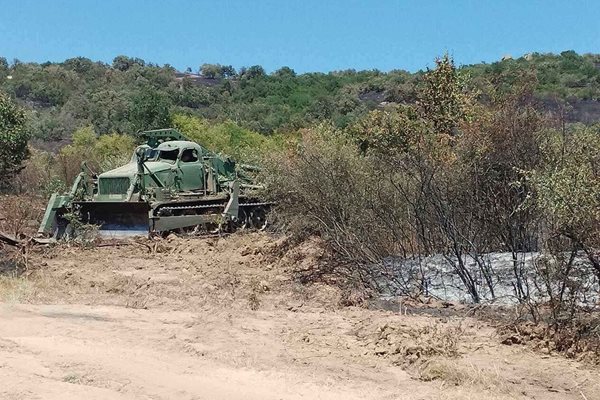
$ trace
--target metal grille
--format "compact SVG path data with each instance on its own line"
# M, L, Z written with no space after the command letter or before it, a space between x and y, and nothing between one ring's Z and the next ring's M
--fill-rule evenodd
M99 179L99 194L126 194L129 188L130 184L130 179L126 177L120 178L103 178Z

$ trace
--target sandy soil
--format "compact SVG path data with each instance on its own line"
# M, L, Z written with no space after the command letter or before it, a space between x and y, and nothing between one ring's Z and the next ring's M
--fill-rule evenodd
M541 354L521 345L504 346L494 329L480 321L462 316L435 317L339 306L340 292L324 284L300 284L292 277L298 269L318 268L321 254L317 246L306 245L281 253L281 241L265 234L244 234L222 239L176 239L85 249L70 247L36 250L27 256L29 272L20 278L0 277L0 399L501 399L600 399L599 370L554 354Z

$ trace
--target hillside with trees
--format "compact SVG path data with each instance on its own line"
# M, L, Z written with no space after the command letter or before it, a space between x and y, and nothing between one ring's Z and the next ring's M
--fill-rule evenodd
M211 125L223 124L267 135L292 132L330 120L337 127L343 128L372 111L389 105L414 103L423 71L412 73L400 70L385 72L375 70L363 71L352 70L298 74L286 66L268 74L260 65L237 69L230 66L215 64L202 64L194 74L190 68L185 72L179 72L169 65L159 66L137 58L117 56L110 65L81 57L69 59L59 63L30 63L0 58L0 89L28 111L28 130L38 147L54 149L71 140L73 133L80 128L91 126L96 134L125 133L173 125L175 116L182 115L197 117ZM490 64L465 65L459 68L460 75L468 80L474 89L484 92L490 83L509 88L517 77L526 75L536 80L535 95L540 107L552 111L568 121L594 122L600 119L600 56L566 51L558 55L532 53L516 59L506 59Z

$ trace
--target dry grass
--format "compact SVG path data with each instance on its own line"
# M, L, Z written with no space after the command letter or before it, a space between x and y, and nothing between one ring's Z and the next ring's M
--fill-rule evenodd
M66 375L62 378L63 382L72 384L81 385L86 385L93 386L94 380L93 378L88 376L84 374L74 373L70 373Z
M250 292L248 296L248 300L249 308L254 311L259 310L261 303L261 296L270 290L268 285L263 281L261 281L256 278L251 278L249 283L250 287Z
M485 370L472 364L467 366L446 359L436 358L427 361L420 366L416 371L419 379L425 381L442 381L445 385L456 386L476 386L479 388L489 390L494 389L495 391L508 392L507 382L503 380L498 371Z
M7 276L0 276L0 301L10 304L22 303L27 301L31 296L33 292L32 284L26 279L21 277Z
M3 246L0 242L0 301L10 303L14 303L21 302L31 294L31 284L22 275L27 266L26 257L19 249L9 246Z

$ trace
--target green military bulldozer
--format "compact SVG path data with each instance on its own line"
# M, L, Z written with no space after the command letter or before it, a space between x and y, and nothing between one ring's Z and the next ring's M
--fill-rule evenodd
M270 203L260 200L258 193L262 186L253 184L250 177L257 168L250 166L238 165L232 160L210 151L196 143L188 140L174 128L139 132L140 137L146 142L136 148L130 162L118 168L96 175L84 164L69 193L65 194L52 194L38 232L42 235L58 238L74 235L77 226L88 225L99 226L99 232L105 236L121 236L135 234L162 234L173 231L183 231L230 230L247 227L265 229Z

